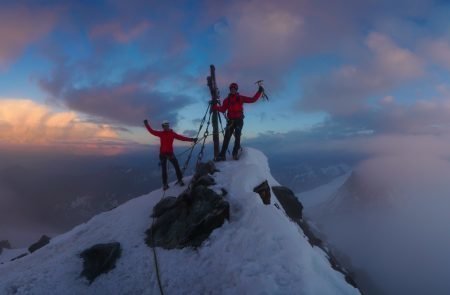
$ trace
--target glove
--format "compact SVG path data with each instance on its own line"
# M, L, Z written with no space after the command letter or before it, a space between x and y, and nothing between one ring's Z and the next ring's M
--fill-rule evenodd
M144 121L144 125L148 125L148 120L146 118Z
M260 93L264 92L264 88L261 86L259 86L258 92L262 92Z
M192 140L195 144L196 142L197 144L198 138L192 138Z

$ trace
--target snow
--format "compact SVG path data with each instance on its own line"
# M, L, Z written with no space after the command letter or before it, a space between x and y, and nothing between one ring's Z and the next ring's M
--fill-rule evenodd
M345 182L351 175L351 170L345 174L336 178L327 184L318 187L312 190L296 194L297 198L301 201L304 207L308 209L314 207L321 205L332 199L335 193Z
M265 206L258 195L252 189L266 179L270 185L280 185L271 175L267 159L262 153L254 149L246 148L239 161L230 161L218 163L219 172L214 175L217 183L213 189L225 188L228 192L226 197L230 204L231 220L214 231L206 242L198 249L187 248L178 250L168 250L157 248L158 259L163 287L166 294L360 294L358 290L346 283L343 274L332 269L322 249L310 246L300 228L288 219L283 210L271 205ZM163 194L160 189L134 199L112 210L98 215L70 231L51 240L49 245L21 259L0 265L0 294L159 294L151 249L144 243L145 233L151 223L150 213ZM122 246L122 255L113 270L100 276L90 286L85 278L80 277L83 262L78 256L83 250L97 243L106 243L118 240ZM172 183L165 196L176 196L183 190ZM272 193L272 205L275 198Z
M29 254L29 253L28 249L22 248L24 249L21 248L17 249L3 249L1 254L0 255L0 264L3 263L9 262L10 260L15 258L23 254Z

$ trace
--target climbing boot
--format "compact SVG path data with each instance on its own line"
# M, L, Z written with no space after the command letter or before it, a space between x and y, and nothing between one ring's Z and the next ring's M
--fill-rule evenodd
M216 157L215 161L219 162L220 161L226 161L226 159L225 155L220 154Z

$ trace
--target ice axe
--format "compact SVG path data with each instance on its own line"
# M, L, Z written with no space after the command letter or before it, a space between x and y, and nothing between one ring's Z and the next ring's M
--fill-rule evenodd
M254 83L256 84L260 87L262 87L263 83L263 80L259 80ZM268 101L269 101L269 99L265 92L263 90L262 96Z

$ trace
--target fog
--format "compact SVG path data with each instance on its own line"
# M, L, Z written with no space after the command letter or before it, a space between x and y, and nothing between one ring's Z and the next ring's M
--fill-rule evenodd
M10 152L2 152L0 159L0 240L8 239L14 248L26 246L35 241L43 234L53 236L63 232L101 212L108 210L132 198L146 193L160 186L158 159L148 152L137 153L114 156L85 156L43 152Z
M359 163L344 186L332 196L331 201L318 207L306 209L306 215L316 223L345 265L353 271L357 281L368 294L450 294L450 282L447 277L450 272L450 233L448 229L450 222L450 163L444 147L448 143L433 144L434 149L422 148L426 145L431 146L430 142L416 141L412 139L400 139L388 142L378 142L380 149L371 146L373 154L370 158Z

